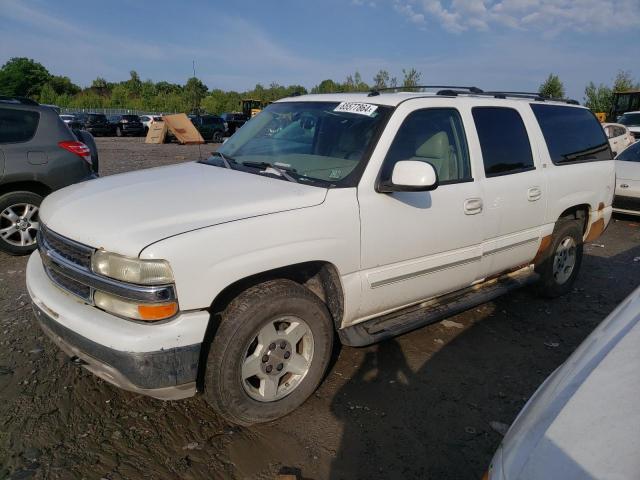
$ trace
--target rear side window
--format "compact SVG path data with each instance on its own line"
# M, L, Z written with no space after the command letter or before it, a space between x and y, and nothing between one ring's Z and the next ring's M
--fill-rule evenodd
M481 147L485 172L486 177L498 176L531 170L535 168L529 139L524 123L519 113L515 109L500 107L473 107L472 112Z
M0 143L14 143L25 142L33 138L37 129L39 121L39 112L0 108Z
M588 109L555 105L530 104L532 109L538 121L545 139L553 164L562 164L589 161L611 160L612 156L606 134L597 119Z

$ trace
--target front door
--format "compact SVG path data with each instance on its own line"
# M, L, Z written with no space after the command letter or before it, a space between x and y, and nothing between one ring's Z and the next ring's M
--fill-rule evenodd
M480 266L484 216L480 187L473 174L463 121L459 111L451 107L433 108L441 102L433 99L424 102L412 101L398 107L380 140L358 189L361 223L362 301L358 316L360 320L468 286L476 280ZM414 160L432 163L438 175L439 186L431 192L409 192L377 193L375 183L389 179L395 163L401 160Z

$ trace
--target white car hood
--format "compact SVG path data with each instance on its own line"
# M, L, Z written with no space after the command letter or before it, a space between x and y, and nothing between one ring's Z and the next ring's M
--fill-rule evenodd
M638 412L638 400L640 396L640 348L640 288L638 288L591 334L558 370L551 375L528 402L510 429L493 463L492 479L540 480L550 478L576 479L637 478L640 472L640 457L637 453L640 449L640 416Z
M87 245L126 255L137 256L141 250L153 242L192 230L257 216L318 205L325 200L327 189L299 184L280 179L193 162L111 176L70 186L48 196L41 206L40 220L53 231Z

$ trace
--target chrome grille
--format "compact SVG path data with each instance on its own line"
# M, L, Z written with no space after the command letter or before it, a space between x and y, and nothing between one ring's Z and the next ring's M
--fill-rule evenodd
M38 241L39 248L46 248L55 252L62 257L81 267L87 269L91 269L91 257L93 250L92 248L79 243L62 236L50 230L41 224Z
M92 302L92 292L90 287L81 283L62 274L54 268L47 266L46 271L52 281L65 290L77 296L90 303Z
M45 270L52 282L64 290L80 298L87 303L93 303L93 288L73 277L72 272L64 265L65 261L75 269L89 273L91 268L91 262L92 248L69 239L50 230L42 224L38 234L38 245Z

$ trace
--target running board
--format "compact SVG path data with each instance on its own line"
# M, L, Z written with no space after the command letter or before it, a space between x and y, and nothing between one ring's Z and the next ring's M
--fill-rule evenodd
M343 344L351 346L363 346L372 344L388 338L393 337L441 320L462 312L478 305L492 300L512 290L523 287L536 281L540 277L534 271L534 266L530 265L457 291L378 317L339 330L338 334Z

